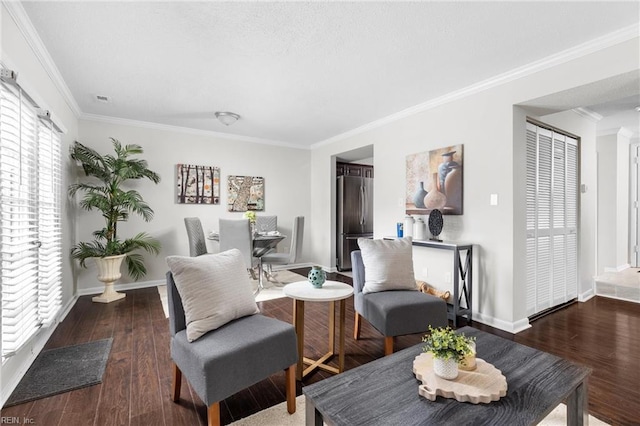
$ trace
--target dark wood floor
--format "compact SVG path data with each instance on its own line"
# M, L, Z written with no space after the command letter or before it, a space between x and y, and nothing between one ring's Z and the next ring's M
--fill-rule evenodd
M34 425L144 425L189 426L205 424L206 408L188 386L183 386L182 399L178 405L169 400L170 384L169 330L156 288L127 291L126 299L106 305L92 303L89 296L83 296L56 330L47 345L48 349L113 337L113 345L102 384L3 409L1 415L32 419ZM477 323L472 324L481 329L589 366L594 370L589 382L589 412L612 425L640 425L640 305L606 298L596 297L585 303L575 304L535 321L532 328L515 336ZM225 400L221 406L222 418L225 424L284 401L284 373L273 376ZM348 332L346 342L346 369L354 368L383 356L383 338L364 320L361 340L356 342ZM324 353L327 343L327 304L311 303L306 305L305 356L317 357ZM258 304L263 313L288 322L292 321L292 301L284 298ZM396 351L421 342L421 334L397 338ZM302 384L298 383L298 395L303 386L321 380L330 374L320 371L306 378ZM353 303L351 298L347 303L346 328L352 331L354 318ZM329 278L350 283L350 278L331 273Z

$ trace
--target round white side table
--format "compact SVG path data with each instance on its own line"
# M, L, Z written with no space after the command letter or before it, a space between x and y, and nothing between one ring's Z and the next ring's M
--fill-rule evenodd
M293 317L297 336L298 354L298 363L296 371L297 380L301 380L317 368L334 373L340 373L344 370L345 310L345 300L353 294L353 287L347 284L327 280L321 288L315 288L307 281L301 281L288 284L283 288L283 293L288 297L293 299ZM303 356L304 344L304 302L329 302L329 351L317 361ZM335 301L340 301L339 318L339 340L337 353L335 349ZM338 355L338 368L326 364L334 355ZM304 370L304 364L310 365Z

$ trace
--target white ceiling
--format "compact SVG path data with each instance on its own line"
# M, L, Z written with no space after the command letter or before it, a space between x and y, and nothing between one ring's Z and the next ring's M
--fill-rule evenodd
M105 116L219 132L302 147L307 147L388 116L640 22L640 3L636 1L618 2L204 2L90 2L50 1L46 2L23 2L23 7L84 116ZM231 111L242 115L238 122L227 128L214 118L214 111ZM601 104L601 114L619 114L618 108ZM96 95L109 96L110 103L97 102Z

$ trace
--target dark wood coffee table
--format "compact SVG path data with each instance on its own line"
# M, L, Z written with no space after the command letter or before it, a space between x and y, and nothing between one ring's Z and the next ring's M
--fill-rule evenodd
M432 402L418 395L419 382L412 373L413 359L423 351L420 344L302 388L306 399L306 425L321 426L323 421L329 425L468 425L533 425L538 423L563 401L567 403L567 425L588 425L587 381L592 370L561 358L470 327L458 329L468 336L476 336L477 356L492 364L502 372L507 380L508 388L506 396L497 401L487 404L471 404L441 397Z

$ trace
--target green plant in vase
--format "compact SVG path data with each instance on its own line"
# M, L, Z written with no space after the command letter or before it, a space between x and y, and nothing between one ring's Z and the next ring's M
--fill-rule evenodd
M252 211L251 210L244 212L243 217L243 218L248 219L251 223L255 223L256 221L256 215L255 211Z
M422 340L425 344L423 351L432 353L434 360L434 371L437 375L446 379L455 379L458 374L458 363L463 360L466 356L473 353L472 344L474 337L467 337L462 333L458 333L449 327L433 328L429 325L429 334L424 336Z
M82 167L87 178L85 182L71 184L68 188L69 195L73 197L79 192L84 193L79 204L86 211L98 210L105 221L105 227L93 232L94 241L78 243L71 248L71 257L78 260L81 267L86 267L86 259L94 258L99 270L98 279L105 283L105 292L100 296L92 298L94 301L106 303L123 298L124 294L113 291L113 282L120 278L120 263L125 260L129 275L136 281L147 273L142 254L133 252L141 249L153 254L158 254L160 250L160 243L145 232L141 232L130 238L122 240L118 235L118 222L127 221L132 213L140 216L146 221L150 221L155 213L136 190L125 188L126 183L131 180L148 179L157 184L160 180L159 175L149 169L146 161L131 157L143 153L142 147L134 144L122 146L118 140L111 138L115 155L103 155L77 141L70 148L70 157Z

